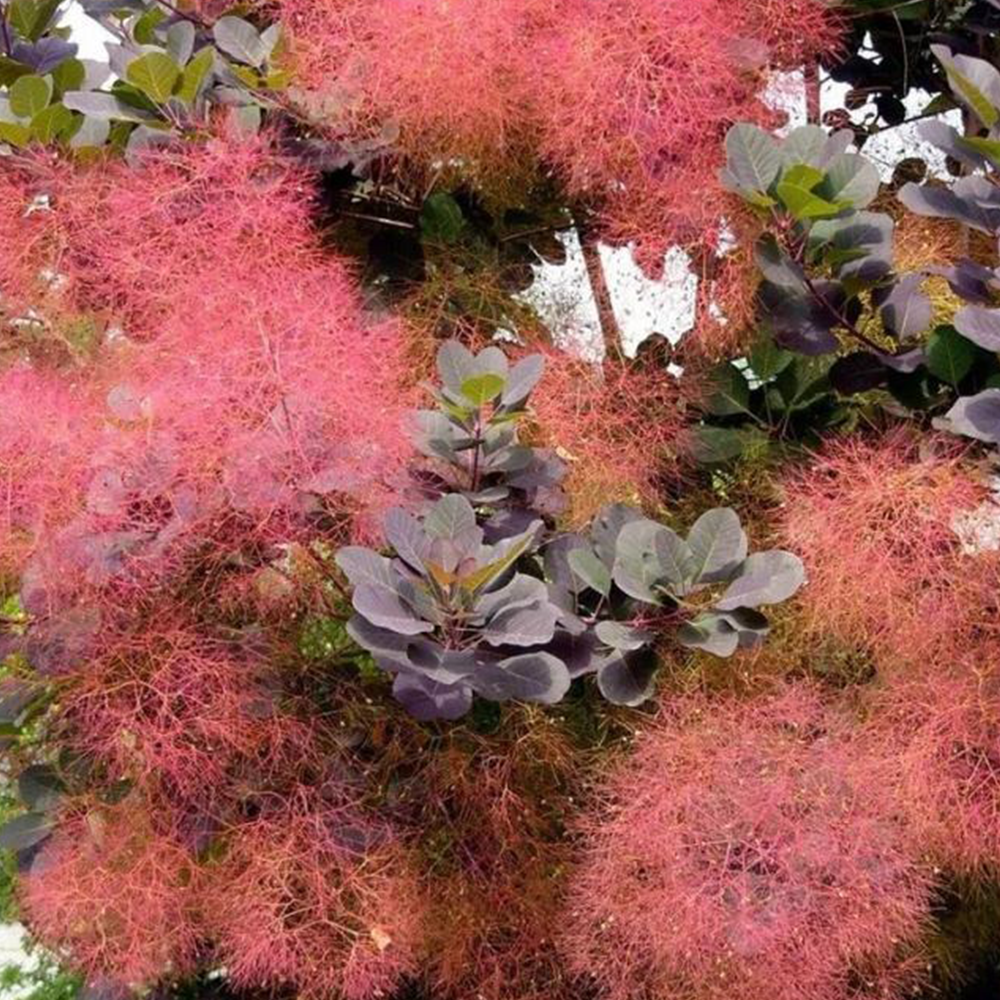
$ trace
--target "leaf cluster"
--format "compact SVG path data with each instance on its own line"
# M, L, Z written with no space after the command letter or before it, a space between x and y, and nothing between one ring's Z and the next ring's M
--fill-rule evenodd
M702 514L686 537L622 504L604 508L584 534L560 534L547 526L537 492L517 507L496 511L491 505L508 500L521 472L533 465L533 450L516 444L507 427L512 412L519 412L541 372L541 358L528 356L508 371L506 359L496 347L474 355L455 343L446 343L438 354L443 386L435 393L441 409L423 417L427 453L449 460L464 478L465 492L447 492L417 516L398 508L388 513L384 526L391 557L360 546L341 549L335 560L353 586L351 635L394 678L395 697L419 719L458 718L470 710L475 694L492 701L519 700L552 705L565 696L574 679L595 674L600 692L612 703L636 706L652 695L657 646L667 639L723 657L762 642L769 624L758 608L790 598L804 582L803 564L788 552L748 553L748 540L734 511L722 508ZM486 489L477 471L482 461L500 480ZM498 426L483 420L482 407L490 403ZM509 457L490 466L490 457L517 454L511 469ZM471 459L458 461L463 452L476 451Z
M13 0L4 13L1 37L5 50L0 57L0 141L14 148L56 143L78 153L110 145L132 153L202 131L213 107L230 107L240 128L253 133L260 125L262 108L271 105L273 94L286 84L286 74L275 65L281 49L281 28L276 25L261 31L242 17L227 15L210 24L193 15L170 11L152 0L88 0L83 9L117 39L106 45L108 61L82 60L68 30L58 26L59 0Z

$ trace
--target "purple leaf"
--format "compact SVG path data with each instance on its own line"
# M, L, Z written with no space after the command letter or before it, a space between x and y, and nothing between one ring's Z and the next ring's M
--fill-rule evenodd
M404 635L416 635L433 631L434 625L419 618L411 608L404 603L398 594L369 584L360 584L355 588L352 602L355 610L374 625Z
M606 661L599 669L597 675L597 683L602 695L613 704L634 707L640 705L652 696L654 689L654 678L657 667L656 655L649 649L618 653Z
M38 844L49 837L53 828L53 822L46 814L38 812L29 812L18 816L6 822L0 829L0 848L11 850L22 850Z
M727 621L719 615L704 615L694 621L681 626L677 633L677 639L684 647L701 649L723 658L731 656L739 646L739 632Z
M450 720L458 719L467 713L472 705L472 688L463 683L446 685L413 674L399 673L395 679L393 686L393 694L410 715L420 721L428 721L441 719Z
M886 329L901 341L912 340L926 329L932 321L933 309L930 299L921 290L922 274L909 274L898 281L881 304L881 316Z
M720 611L730 611L739 608L750 608L782 602L796 593L805 582L805 570L802 561L792 553L778 550L752 554L744 563L741 575L730 584L717 606Z
M528 606L501 611L492 618L482 631L483 638L492 646L510 645L517 646L528 646L541 645L551 641L559 615L559 609L546 601L532 604Z
M987 389L973 396L960 398L945 416L951 430L955 433L990 443L1000 443L1000 389Z
M553 655L543 652L536 652L521 655L504 660L494 665L487 664L479 669L471 682L478 693L491 700L500 701L511 699L547 704L555 704L565 696L571 684L571 680L567 667Z
M984 308L980 306L965 306L956 313L953 323L956 330L969 340L988 351L1000 351L1000 310Z
M16 42L10 54L14 60L31 67L37 75L46 75L67 59L74 57L78 50L78 46L55 36L46 36L33 43L22 41Z

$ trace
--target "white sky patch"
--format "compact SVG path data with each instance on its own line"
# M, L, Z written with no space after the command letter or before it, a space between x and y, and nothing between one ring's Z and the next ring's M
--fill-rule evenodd
M71 40L79 46L78 58L106 61L107 55L104 45L104 41L114 41L113 35L86 14L79 3L73 2L66 10L60 21L61 26L71 27L73 33Z
M678 247L666 252L663 278L656 281L650 280L637 265L631 247L614 248L601 245L600 254L607 278L616 319L620 329L626 353L632 355L645 338L654 332L662 335L675 344L694 324L698 279L690 270L688 255Z

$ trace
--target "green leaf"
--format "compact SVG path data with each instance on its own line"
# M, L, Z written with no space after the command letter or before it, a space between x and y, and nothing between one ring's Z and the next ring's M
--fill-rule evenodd
M241 65L230 64L229 69L233 74L243 85L249 89L258 89L262 84L261 76L257 71L250 67Z
M181 76L180 68L172 58L163 52L150 52L132 61L128 66L126 73L127 79L155 102L162 104L169 99Z
M931 50L944 68L953 91L974 113L987 128L992 128L1000 119L1000 74L989 62L961 54L954 54L944 45L931 45Z
M827 165L825 178L817 193L830 202L839 203L845 202L850 206L858 209L866 207L877 197L880 187L880 176L875 165L861 155L850 153L844 153L837 156Z
M31 67L25 65L5 56L0 56L0 87L8 87L21 76L30 75L32 71Z
M608 568L590 549L578 548L570 551L567 557L568 564L575 575L588 586L603 596L607 596L610 591L612 579Z
M975 346L952 326L943 325L936 328L929 337L925 349L927 369L938 378L955 387L969 373L975 360L977 352Z
M777 345L773 337L766 334L760 338L748 357L750 368L755 377L762 382L770 381L791 364L794 358L792 353L781 348Z
M13 0L9 8L9 19L11 23L22 37L29 41L37 41L45 31L56 12L62 0Z
M1000 169L1000 141L994 139L974 137L960 137L958 139L959 144L969 147L988 159L996 166Z
M188 63L183 71L180 83L177 87L175 96L187 106L191 107L197 99L207 75L214 62L214 50L209 46L199 51Z
M463 382L461 388L462 395L466 397L474 406L479 407L494 399L504 390L505 380L498 375L488 372L469 378Z
M825 175L823 171L813 166L802 163L793 165L781 175L781 183L789 183L807 191L811 191L824 180Z
M31 138L31 133L29 128L20 124L0 120L0 141L8 143L17 147L23 147L27 145Z
M742 413L749 413L750 387L743 373L731 363L725 363L713 372L712 383L715 390L706 405L709 412L717 416L726 416Z
M33 74L21 77L10 87L10 107L12 112L20 118L32 118L48 105L53 91L53 85L51 79Z
M134 26L133 33L135 41L142 45L155 44L156 40L155 30L160 23L166 19L166 14L157 7L152 7L139 17Z
M739 457L754 443L761 440L761 435L743 428L728 428L708 426L700 426L693 429L688 449L693 459L700 464L709 465L723 463Z
M833 217L849 206L849 202L842 201L830 202L813 191L825 178L825 174L816 168L803 164L798 164L786 171L776 189L779 198L788 211L798 220Z
M50 143L72 127L75 122L74 114L61 104L54 104L40 111L31 121L31 131L35 138L42 143Z
M68 91L82 89L86 79L86 66L78 59L71 58L63 61L51 73L56 95L60 96Z
M439 192L427 198L421 210L420 223L422 234L427 241L445 244L456 242L464 227L465 221L461 208L455 199L449 193Z

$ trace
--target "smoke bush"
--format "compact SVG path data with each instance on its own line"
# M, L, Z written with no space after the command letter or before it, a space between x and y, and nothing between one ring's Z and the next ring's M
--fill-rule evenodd
M674 241L696 242L717 226L725 203L716 180L721 136L728 124L741 118L769 119L758 98L767 83L767 67L796 65L835 45L838 30L827 6L815 0L780 5L763 0L737 6L718 0L666 4L651 0L610 4L601 0L498 0L485 6L472 0L284 0L281 16L293 35L296 71L311 107L331 128L373 134L388 120L400 127L399 144L426 164L451 160L478 178L522 172L533 157L555 166L571 192L604 201L603 219L614 239L644 242L648 258Z
M376 133L387 120L399 128L398 145L424 162L461 158L471 172L489 177L522 169L518 161L529 157L533 129L528 88L518 59L526 44L530 47L541 25L547 23L553 12L553 0L497 0L485 5L475 0L284 0L281 13L293 36L293 55L297 83L305 92L305 102L333 127L348 125Z
M196 883L192 857L168 830L157 829L152 817L156 809L130 802L116 807L81 806L62 819L58 833L44 847L24 883L22 897L28 919L37 936L72 960L74 964L91 976L111 976L128 983L141 983L165 975L190 971L199 941L195 923Z
M413 877L407 874L398 846L386 838L385 832L364 823L335 795L333 801L324 801L323 793L302 789L283 800L265 800L257 817L238 826L231 834L227 856L212 873L217 893L208 915L220 956L236 986L270 989L292 985L302 997L344 996L345 1000L358 1000L387 994L404 975L413 971L421 929L419 893Z
M903 783L901 802L915 835L943 867L976 876L995 874L1000 853L1000 695L996 666L997 650L993 640L955 651L951 663L944 670L940 665L905 680L897 680L875 699L875 717L898 761Z
M564 352L548 351L545 375L532 401L532 412L543 440L566 461L568 474L565 487L570 499L569 519L574 526L586 525L609 500L644 504L654 499L659 479L674 469L678 442L685 423L684 407L694 391L689 381L682 383L658 368L607 360L600 368Z
M725 203L716 179L723 135L730 122L740 120L767 121L768 113L759 99L770 66L797 65L834 45L837 34L827 6L812 0L783 4L756 1L735 5L722 0L664 3L659 0L632 0L611 4L597 0L573 0L563 5L555 30L544 40L544 64L552 69L534 83L544 155L562 171L572 191L596 194L606 199L603 218L614 239L643 243L646 259L656 257L673 242L692 245L717 228Z
M975 507L983 489L963 471L953 444L922 450L919 441L900 430L877 439L852 438L828 445L811 465L785 479L780 532L783 541L803 556L813 585L802 596L807 626L859 646L870 645L884 666L921 661L945 644L945 649L966 620L969 609L968 586L952 521L963 511Z
M506 724L504 736L471 738L427 759L410 797L413 825L427 832L434 830L434 815L449 815L449 839L440 841L425 834L429 863L426 882L429 900L428 931L434 987L446 996L476 996L486 1000L543 1000L576 995L554 945L554 929L563 919L563 874L572 860L572 846L563 835L563 816L572 809L572 791L579 764L566 733L523 710Z
M269 153L263 141L240 144L218 140L183 154L151 157L138 173L111 166L97 170L63 168L49 179L62 245L59 260L79 307L108 310L124 324L127 337L105 344L88 375L92 402L74 418L74 434L60 443L79 471L74 478L57 461L19 488L62 493L82 510L29 570L29 577L68 580L75 574L100 585L117 575L127 554L147 574L174 567L180 541L202 541L225 521L240 518L244 541L287 541L337 515L344 521L364 505L370 512L356 526L360 537L369 535L381 504L394 495L409 446L401 429L404 394L401 332L391 324L372 326L364 319L344 266L323 256L309 221L308 176L296 174ZM69 389L68 376L47 393L68 408L78 392Z
M43 210L33 210L31 185L26 176L13 169L5 169L0 174L0 246L5 247L0 257L0 320L15 318L24 307L34 304L33 299L43 291L40 271L43 250L48 236L47 213Z
M19 571L42 537L66 523L78 510L86 478L86 456L94 440L88 420L91 404L85 392L52 374L44 374L26 366L16 366L0 373L0 397L4 403L4 415L0 426L0 575Z
M129 633L102 637L108 652L90 661L76 683L64 693L62 721L68 746L105 768L107 780L167 791L183 803L198 803L216 813L232 807L231 797L251 766L256 782L294 775L316 759L315 737L308 726L276 710L263 667L233 645L203 636L190 624L171 624L167 619ZM177 611L163 606L161 617Z
M917 967L915 946L928 918L930 875L911 855L882 764L850 731L847 721L824 707L809 688L791 688L777 697L747 704L690 702L679 706L644 736L636 754L606 780L604 810L585 822L585 859L572 888L571 921L564 940L568 960L579 973L594 976L609 998L686 997L758 1000L761 996L840 1000L852 996L852 980L879 982L884 997L901 997L908 975Z

